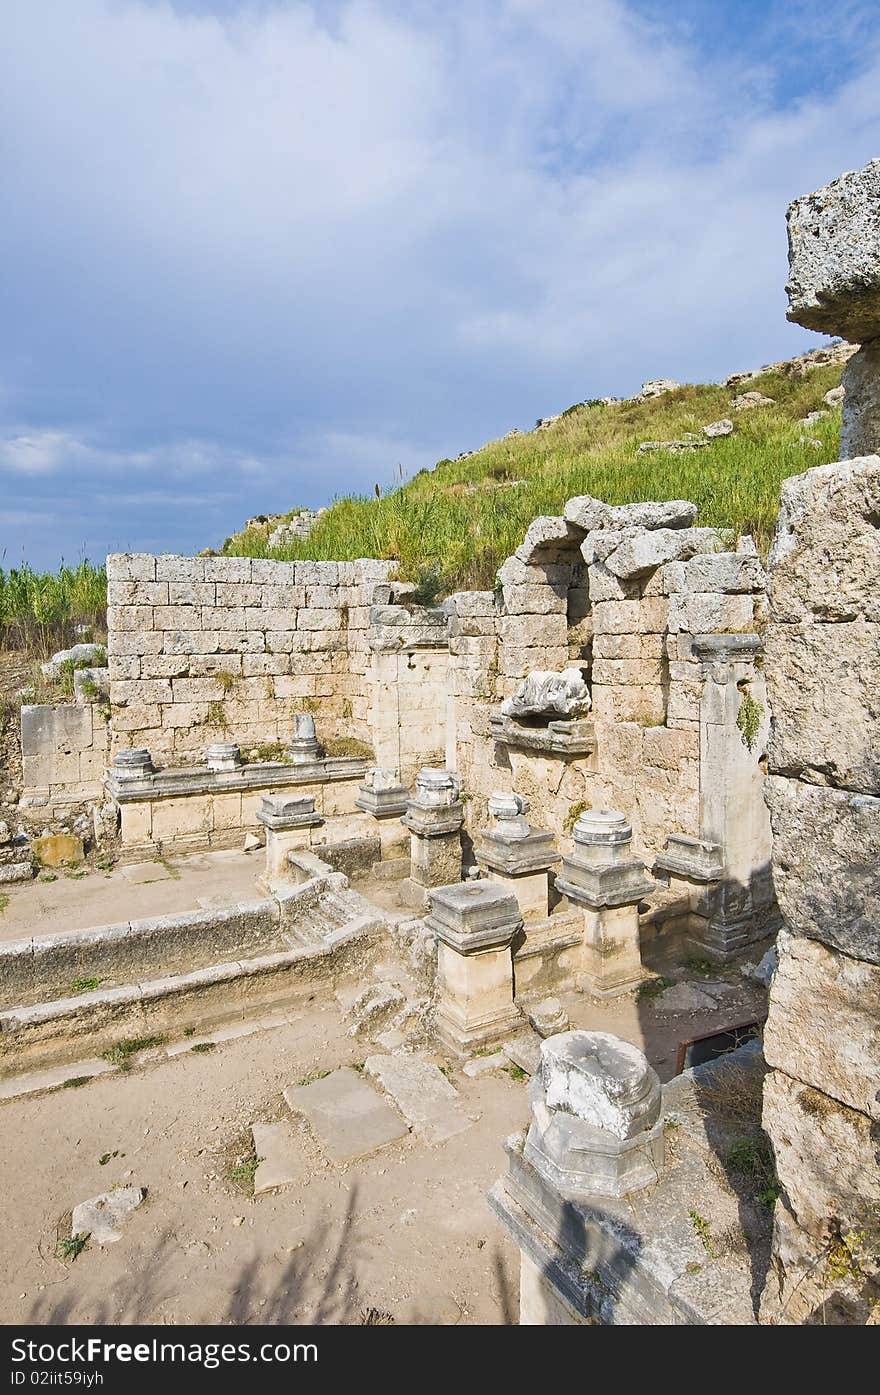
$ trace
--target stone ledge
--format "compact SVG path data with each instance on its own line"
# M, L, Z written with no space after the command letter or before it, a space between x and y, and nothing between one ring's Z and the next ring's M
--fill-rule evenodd
M512 748L570 757L591 755L596 749L596 735L593 721L588 719L552 720L546 725L528 725L501 714L491 714L489 720L493 740Z
M205 766L165 769L143 778L119 780L111 773L106 776L104 784L107 791L118 804L137 803L192 795L246 792L305 784L317 784L335 781L362 779L368 767L367 760L350 757L328 757L300 764L256 763L227 771L214 771Z

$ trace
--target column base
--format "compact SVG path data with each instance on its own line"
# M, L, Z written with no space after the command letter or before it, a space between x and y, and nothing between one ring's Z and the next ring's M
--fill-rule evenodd
M435 1027L439 1040L458 1057L472 1056L486 1046L493 1045L523 1030L526 1020L518 1008L512 1006L509 1011L483 1019L472 1019L466 1023L458 1022L441 1008L436 1012Z

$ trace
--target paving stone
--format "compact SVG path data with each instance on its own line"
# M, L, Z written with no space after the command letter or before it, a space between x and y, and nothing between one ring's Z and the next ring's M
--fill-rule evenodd
M502 1068L507 1064L509 1058L500 1050L487 1055L473 1058L465 1063L463 1067L463 1073L471 1078L478 1078Z
M101 1245L113 1243L121 1239L120 1227L127 1221L132 1212L141 1205L146 1196L146 1188L130 1185L117 1188L79 1204L73 1209L71 1235L89 1235L91 1242Z
M140 885L171 879L172 875L170 871L160 863L150 861L128 864L119 869L121 875L129 884Z
M274 1123L252 1123L251 1130L258 1164L254 1176L254 1195L258 1196L290 1185L303 1179L307 1172L306 1160L288 1123L283 1121Z
M290 1086L284 1092L285 1099L292 1112L304 1115L317 1135L326 1154L333 1162L343 1162L366 1155L408 1134L408 1126L355 1070L344 1066L324 1078L305 1086Z
M384 1055L367 1057L365 1069L393 1099L402 1114L420 1138L429 1143L440 1143L468 1128L474 1121L459 1108L459 1093L437 1066L409 1055Z
M676 1013L687 1013L713 1010L717 1005L717 999L701 987L690 984L682 983L668 988L655 999L658 1010Z

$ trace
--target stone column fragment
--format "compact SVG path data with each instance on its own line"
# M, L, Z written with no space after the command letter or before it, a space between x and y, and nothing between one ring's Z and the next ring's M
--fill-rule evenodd
M410 876L402 883L401 894L406 904L419 909L427 905L429 888L446 885L460 879L462 866L461 847L461 830L464 816L457 779L448 769L423 768L417 775L415 796L409 801L402 823L410 832Z
M294 715L294 734L289 743L289 755L293 764L309 764L317 760L319 756L319 744L317 740L314 717L310 713L299 712Z
M523 925L515 895L487 881L475 881L436 888L430 892L431 912L426 923L438 940L438 1005L435 1024L441 1041L456 1054L466 1056L521 1029L524 1021L514 1002L512 940Z
M355 800L355 806L375 819L378 825L382 860L386 860L401 853L405 849L406 836L400 827L401 817L406 812L410 797L407 789L400 783L398 770L394 768L373 767L368 770Z
M496 792L489 798L488 807L494 822L478 839L476 849L477 860L489 870L489 879L499 883L516 896L525 925L545 919L549 913L549 877L551 869L560 861L551 833L535 828L528 823L525 816L529 809L528 801L516 794Z
M642 862L632 857L632 828L625 815L617 811L601 809L582 814L574 825L573 834L575 849L563 859L562 871L556 878L557 889L583 911L582 985L598 997L614 996L634 988L647 977L641 961L639 934L638 904L654 887Z

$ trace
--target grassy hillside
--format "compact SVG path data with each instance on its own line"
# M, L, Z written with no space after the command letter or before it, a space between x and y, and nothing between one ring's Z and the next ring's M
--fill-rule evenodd
M840 382L840 365L820 367L801 377L773 370L732 390L718 385L686 386L645 403L579 404L550 427L493 441L462 461L442 461L383 497L338 498L307 541L268 553L266 528L251 529L229 540L223 550L232 554L297 559L348 560L366 556L400 559L402 576L422 582L425 594L461 588L491 588L498 565L518 546L530 521L539 514L558 514L567 497L588 493L611 503L686 498L699 505L698 522L753 533L762 552L769 547L778 507L780 483L786 477L838 457L840 409L805 428L799 422L809 411L823 407L822 395ZM641 441L676 439L726 415L734 420L736 432L692 453L637 453ZM736 413L730 409L734 395L754 389L775 400L774 405ZM819 448L800 439L804 435L820 442Z

